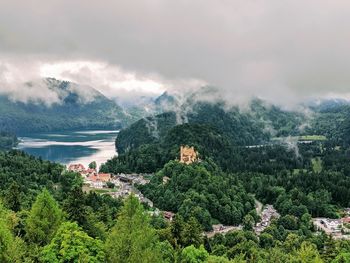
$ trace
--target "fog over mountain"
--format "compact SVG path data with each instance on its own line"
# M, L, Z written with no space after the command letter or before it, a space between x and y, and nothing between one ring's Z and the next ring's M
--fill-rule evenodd
M209 84L220 88L222 97L233 103L244 101L252 96L258 96L282 104L292 104L308 97L349 97L349 83L350 53L348 47L350 36L348 28L350 3L346 1L277 1L181 1L156 0L148 1L43 1L16 1L0 1L0 79L4 84L4 71L16 72L12 80L7 78L5 82L10 84L29 75L61 78L93 86L112 97L122 96L129 98L138 94L158 94L167 89L181 90L187 87ZM20 87L21 96L32 96L31 92ZM1 90L14 89L9 85L1 85ZM36 92L37 96L43 96L42 92Z

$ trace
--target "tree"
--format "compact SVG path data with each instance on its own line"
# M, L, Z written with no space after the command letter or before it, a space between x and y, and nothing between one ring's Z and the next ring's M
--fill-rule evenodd
M345 252L341 253L338 255L336 257L332 262L333 263L346 263L350 262L350 253L348 252Z
M80 186L75 186L70 192L67 198L64 202L63 207L66 212L67 212L69 220L78 222L79 225L83 225L86 221L87 211L86 212L85 201L84 203L85 198L84 194Z
M112 190L115 186L115 184L111 182L108 181L106 184L109 189L110 187Z
M259 237L259 243L262 248L272 248L274 245L274 240L273 236L267 233L262 233Z
M284 249L288 252L291 252L299 248L301 244L302 240L301 237L294 233L290 233L286 238L283 244Z
M62 221L62 212L54 199L45 188L37 197L32 207L29 215L26 222L26 236L29 241L41 246L43 246L50 242L57 230Z
M20 195L20 189L18 184L15 180L10 186L6 192L4 200L7 207L12 210L16 212L18 212L19 211L21 206Z
M107 239L105 246L105 250L107 255L107 261L115 263L135 263L140 262L141 258L144 263L162 262L162 256L158 244L159 242L154 229L150 225L148 217L137 198L131 195L131 196L127 198L121 211L118 217L116 225L112 229L110 234Z
M17 263L24 262L25 256L24 242L18 237L14 237L12 233L4 221L0 219L0 262L7 263Z
M186 222L183 230L181 234L181 242L182 246L186 246L193 245L198 248L203 242L203 238L201 225L198 222L194 217L191 217L187 223Z
M103 250L103 246L101 241L93 238L89 236L84 232L81 229L75 222L67 222L62 224L53 238L49 244L43 248L40 258L41 262L87 262L96 263L105 261L105 254Z
M96 161L91 161L93 162L89 163L89 165L88 165L90 169L96 169L97 168L97 164Z
M295 216L291 215L287 215L283 216L278 219L278 223L284 227L285 229L292 230L297 230L298 228L298 220Z
M204 246L202 245L198 248L194 247L196 246L191 245L191 246L186 247L182 250L181 257L181 262L186 263L199 263L206 262L207 258L209 257L209 253L205 250Z
M305 242L303 242L300 248L293 257L301 262L310 263L321 263L323 262L317 250L315 245L311 243Z
M23 241L19 238L15 238L12 232L14 226L13 223L13 215L7 210L3 207L0 202L0 262L8 263L17 262L23 262L24 256Z
M248 214L244 217L243 222L243 229L247 231L252 231L255 223L254 218L249 214Z
M181 244L182 235L185 225L185 223L183 217L180 215L176 214L172 222L171 223L171 233L173 237L174 241L173 246L176 247Z

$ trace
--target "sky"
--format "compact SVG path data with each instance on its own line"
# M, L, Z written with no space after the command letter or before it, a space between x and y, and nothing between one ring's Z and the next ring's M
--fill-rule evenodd
M43 77L56 77L92 86L110 97L154 96L168 90L183 92L206 85L218 87L221 97L230 102L237 103L256 96L282 104L293 104L312 97L336 97L349 98L350 68L350 14L350 1L346 0L214 0L129 0L125 1L113 0L88 1L84 0L26 0L0 0L0 91L24 95L22 82ZM37 92L29 92L33 97Z

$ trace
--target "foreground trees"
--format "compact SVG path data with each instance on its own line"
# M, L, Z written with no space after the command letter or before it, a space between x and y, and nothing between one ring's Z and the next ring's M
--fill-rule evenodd
M81 177L73 173L63 174L60 167L17 152L0 154L0 197L7 205L0 205L0 262L124 262L128 263L151 262L180 263L185 262L226 263L233 262L260 263L281 262L294 263L313 262L336 263L349 261L350 240L334 240L321 233L315 234L310 212L319 213L333 200L336 192L331 186L326 188L334 190L327 192L316 188L309 194L305 185L311 180L318 185L335 177L325 178L326 173L321 172L317 175L301 176L307 174L289 174L277 173L273 176L251 173L244 173L237 175L224 173L210 160L187 166L174 162L169 163L155 176L145 190L155 198L156 206L173 207L179 209L171 222L164 220L162 214L149 208L145 209L135 196L131 196L124 200L113 198L109 195L92 192L88 194L82 191ZM281 218L274 220L258 237L254 232L252 227L258 219L254 206L254 199L247 191L255 191L258 199L274 203L281 214ZM203 235L203 227L233 219L243 223L243 229L208 238ZM164 183L163 176L170 178ZM243 183L247 186L246 190L242 187Z
M25 246L24 241L14 235L14 229L18 221L18 219L14 213L8 210L3 206L0 201L0 261L5 263L10 262L24 262L25 254Z
M116 225L112 228L111 233L106 242L105 249L107 253L107 258L108 262L119 263L138 263L142 258L142 262L148 263L159 262L163 262L160 249L159 242L154 229L150 227L149 220L137 198L132 196L130 196L125 202L124 206L119 215Z
M56 234L52 240L48 245L43 248L41 255L41 261L50 263L55 262L89 262L93 263L104 262L105 254L103 250L103 246L101 241L88 236L76 223L66 222L61 225Z
M62 221L62 212L58 206L57 202L54 199L45 188L42 193L38 195L37 199L33 205L27 220L26 223L26 236L29 241L40 246L45 245L50 241L56 232L60 225Z

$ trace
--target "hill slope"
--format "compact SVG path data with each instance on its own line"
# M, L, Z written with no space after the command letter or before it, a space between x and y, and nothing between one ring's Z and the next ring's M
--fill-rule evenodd
M121 128L129 122L129 119L120 106L91 87L81 86L73 83L51 79L45 79L44 82L50 90L57 94L59 101L47 106L44 102L37 102L29 101L25 103L13 100L8 96L4 95L0 96L0 130L9 131L19 133L58 130L85 129L108 128L112 129Z

